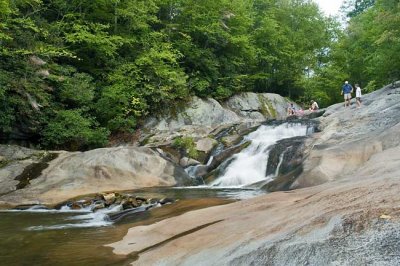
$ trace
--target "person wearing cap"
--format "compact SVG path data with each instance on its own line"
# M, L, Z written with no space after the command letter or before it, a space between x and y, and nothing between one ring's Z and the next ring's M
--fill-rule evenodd
M351 102L351 94L353 91L353 87L347 82L349 81L345 81L345 83L342 87L341 95L344 95L344 105L345 107L350 106Z

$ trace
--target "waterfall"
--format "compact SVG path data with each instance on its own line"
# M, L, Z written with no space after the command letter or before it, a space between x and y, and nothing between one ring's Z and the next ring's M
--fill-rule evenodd
M283 159L285 154L287 150L285 151L280 155L278 164L275 170L275 177L278 176L279 172L279 170L283 162Z
M255 131L246 136L245 139L251 141L251 144L245 149L239 153L233 156L233 160L225 170L223 174L210 184L211 186L230 187L240 187L262 181L266 179L266 171L270 146L276 143L277 141L288 138L307 135L309 126L298 123L293 124L285 123L277 126L268 126L262 125Z

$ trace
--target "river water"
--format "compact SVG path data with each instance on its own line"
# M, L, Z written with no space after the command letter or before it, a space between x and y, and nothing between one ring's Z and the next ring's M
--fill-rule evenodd
M264 191L253 189L245 189L245 186L271 177L265 176L269 147L281 139L309 134L308 127L300 124L284 124L275 126L263 126L245 137L245 141L251 141L251 145L238 154L234 155L229 165L223 172L221 176L208 186L185 188L159 188L145 189L127 192L134 195L146 198L160 198L167 197L179 200L175 203L153 208L149 210L129 215L115 223L107 221L107 213L114 210L102 210L94 213L88 210L73 211L67 208L59 210L45 210L37 208L22 211L10 210L0 210L0 265L128 265L132 258L114 255L111 249L103 246L119 240L126 234L129 228L139 225L149 224L196 209L225 204L238 200L254 197L265 193Z
M138 225L149 224L196 209L230 203L239 199L252 197L262 194L262 191L252 190L226 189L192 188L156 188L128 192L146 198L156 197L160 198L165 196L180 200L174 203L155 208L128 216L114 224L103 219L102 213L80 212L68 210L53 211L49 210L37 210L14 211L6 210L0 211L0 265L124 265L132 260L128 257L113 255L111 248L104 247L104 245L120 240L126 233L129 228Z

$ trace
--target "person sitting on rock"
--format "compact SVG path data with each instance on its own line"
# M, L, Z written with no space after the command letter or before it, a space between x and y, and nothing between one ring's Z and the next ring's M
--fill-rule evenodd
M288 116L292 116L295 115L295 108L293 103L290 103L290 104L287 110L287 114Z
M315 111L319 109L319 107L316 101L312 100L311 103L311 105L309 109L311 111Z
M296 116L303 116L304 114L304 110L300 108L300 109L296 111Z

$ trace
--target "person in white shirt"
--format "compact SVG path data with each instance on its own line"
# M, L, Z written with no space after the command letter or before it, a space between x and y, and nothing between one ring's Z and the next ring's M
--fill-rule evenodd
M311 111L315 111L319 109L319 107L316 101L312 100L311 103L311 105L309 109Z
M355 86L356 90L356 98L357 106L360 107L361 107L361 89L359 85L360 84L356 84Z

